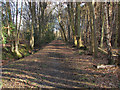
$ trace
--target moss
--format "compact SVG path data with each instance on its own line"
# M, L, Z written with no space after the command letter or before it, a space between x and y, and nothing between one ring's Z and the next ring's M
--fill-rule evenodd
M23 57L28 56L30 55L29 50L30 52L30 49L27 45L23 44L19 46L19 50L20 54L21 54L23 55L19 57L15 52L11 52L11 48L9 47L7 47L3 48L2 53L2 59L5 60L18 59Z
M28 45L22 44L19 49L20 53L24 56L22 57L27 56L29 56L31 54L28 52L32 50L27 46Z
M2 59L4 60L16 58L11 54L13 53L10 53L6 52L8 53L3 52L2 55Z

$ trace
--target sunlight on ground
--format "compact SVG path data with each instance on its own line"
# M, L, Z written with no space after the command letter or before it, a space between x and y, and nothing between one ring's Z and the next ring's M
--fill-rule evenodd
M24 85L28 87L37 87L35 86L46 88L55 88L53 87L62 88L78 88L85 87L83 88L90 87L94 87L111 88L109 87L111 86L102 84L103 83L106 81L102 80L104 75L106 75L102 72L100 72L96 70L92 67L93 63L91 61L91 56L83 55L76 55L73 53L74 51L68 47L67 48L63 45L61 46L57 44L52 45L54 46L48 46L32 55L23 59L21 59L13 63L8 65L8 68L3 67L2 70L3 70L2 74L3 74L2 78L3 82L3 86L7 85L9 81L10 84L11 82L10 87L12 87L12 84L19 85L24 87L23 83ZM98 82L99 76L101 81Z
M50 75L39 74L27 71L22 70L14 69L3 68L3 70L7 70L20 71L18 73L14 73L10 71L4 71L6 72L3 71L2 73L9 76L9 75L12 76L10 75L17 77L21 78L21 79L6 77L8 76L3 76L3 81L7 79L11 80L12 79L16 80L17 81L21 81L25 83L28 83L32 85L36 85L34 81L40 81L45 82L56 85L65 86L69 88L70 88L72 87L66 84L60 83L52 82L48 80L40 78L41 77L50 78L56 80L61 80L74 83L83 84L89 85L92 86L100 86L98 85L97 85L94 83L80 81L72 80L67 79L58 77L54 77ZM38 75L39 79L31 76L32 75ZM78 75L88 76L90 75L84 74L80 74ZM74 88L78 88L80 87L72 86ZM101 86L105 88L106 87L108 86ZM66 73L64 71L61 73ZM23 80L22 78L27 78ZM26 74L30 74L31 75L26 75ZM22 74L23 71L24 74ZM38 86L40 85L38 84L37 84Z

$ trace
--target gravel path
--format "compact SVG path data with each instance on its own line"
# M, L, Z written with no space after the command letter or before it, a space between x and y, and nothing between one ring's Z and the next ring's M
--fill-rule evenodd
M19 60L12 63L8 65L2 67L2 87L5 88L26 88L24 87L33 88L37 87L44 88L83 88L81 87L87 88L91 88L95 87L100 88L100 87L105 88L110 88L110 87L114 88L118 87L118 84L117 77L113 75L110 73L103 73L93 69L93 68L92 56L84 55L77 55L75 50L66 45L65 43L59 40L55 40L46 46L41 50L34 54Z

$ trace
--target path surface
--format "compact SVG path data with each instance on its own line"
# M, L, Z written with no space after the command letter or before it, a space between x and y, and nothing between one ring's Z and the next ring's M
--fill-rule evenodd
M118 84L117 78L118 77L114 76L110 73L102 73L97 71L93 69L91 70L93 64L91 60L92 60L92 56L84 55L77 55L75 50L72 48L71 48L61 41L59 40L55 40L33 55L26 57L8 65L2 67L2 72L3 88L16 88L29 87L34 88L32 87L50 88L54 88L52 87L59 88L78 88L85 87L83 88L90 87L117 87L117 82ZM111 79L115 79L116 80L111 80Z

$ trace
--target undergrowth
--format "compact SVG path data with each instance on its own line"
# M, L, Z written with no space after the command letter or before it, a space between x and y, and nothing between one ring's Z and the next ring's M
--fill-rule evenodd
M31 54L31 50L27 45L23 44L22 43L19 47L19 52L21 53L22 57L18 57L15 52L12 52L10 47L3 47L2 50L2 60L13 60L18 59L23 57L28 56Z

